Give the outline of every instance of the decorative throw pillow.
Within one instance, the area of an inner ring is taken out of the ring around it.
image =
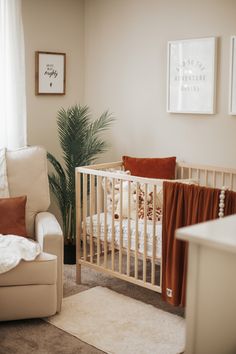
[[[156,158],[139,158],[127,156],[123,156],[122,158],[125,170],[129,170],[131,173],[131,175],[149,178],[157,178],[174,179],[175,177],[176,157]]]
[[[112,200],[113,202],[112,193],[112,182],[114,179],[114,210],[118,209],[117,208],[117,205],[119,201],[120,195],[120,179],[116,178],[115,179],[108,177],[107,179],[103,178],[102,181],[103,190],[107,192],[107,211],[110,212],[112,211]],[[130,171],[125,171],[113,169],[108,169],[107,172],[111,172],[116,174],[129,175],[130,175]]]
[[[11,234],[19,236],[25,236],[27,237],[25,221],[25,209],[27,198],[26,196],[19,196],[21,197],[4,198],[0,198],[0,234],[6,235],[7,234]]]
[[[155,216],[155,220],[158,222],[160,222],[162,217],[162,209],[157,205],[157,201],[156,204],[155,210],[154,212],[153,196],[153,192],[149,192],[148,191],[146,201],[147,199],[146,214],[147,220],[153,220],[154,216]],[[139,203],[138,216],[140,219],[144,219],[145,215],[145,191],[140,188],[139,195]]]
[[[173,183],[178,182],[178,183],[191,184],[198,184],[198,181],[193,179],[178,179],[172,180],[162,179],[158,179],[156,185],[156,199],[157,207],[161,208],[162,210],[163,206],[163,183],[164,181],[168,181]]]
[[[164,181],[168,181],[173,183],[176,182],[188,184],[198,184],[198,181],[197,181],[193,179],[179,179],[173,180],[161,179],[157,179],[155,184],[156,188],[156,201],[155,216],[157,221],[161,221],[163,205],[163,183]],[[147,214],[147,219],[149,220],[153,220],[154,209],[153,200],[153,185],[149,184],[147,186],[147,208],[146,206]],[[139,218],[144,218],[144,213],[145,207],[144,209],[145,197],[145,186],[144,184],[140,184],[139,193]]]
[[[122,191],[122,217],[124,218],[128,218],[129,214],[129,209],[128,211],[129,205],[129,184],[128,180],[123,182]],[[136,216],[136,184],[132,182],[130,184],[130,218],[135,220]],[[116,207],[115,213],[114,215],[115,219],[119,219],[120,217],[120,190],[119,188],[118,201]]]

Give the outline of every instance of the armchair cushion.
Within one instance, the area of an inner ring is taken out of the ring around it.
[[[45,211],[48,209],[50,202],[49,188],[47,168],[47,163],[46,152],[44,148],[37,146],[33,146],[11,151],[7,151],[6,155],[8,184],[10,196],[13,197],[27,194],[26,213],[26,225],[27,233],[30,237],[34,237],[34,222],[36,214],[41,211]]]
[[[57,280],[57,257],[53,255],[46,253],[41,253],[35,260],[31,261],[21,261],[19,265],[11,270],[5,273],[0,275],[0,286],[5,286],[28,285],[44,285],[55,284]]]

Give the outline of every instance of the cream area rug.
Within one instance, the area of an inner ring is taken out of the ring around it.
[[[61,313],[47,319],[48,322],[95,347],[108,353],[117,354],[175,354],[180,353],[184,350],[185,340],[185,320],[180,317],[155,308],[151,305],[148,305],[103,287],[95,287],[72,296],[63,299],[63,304]]]

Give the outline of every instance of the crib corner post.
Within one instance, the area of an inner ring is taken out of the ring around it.
[[[76,282],[77,284],[81,284],[81,265],[77,260],[76,267]]]
[[[82,176],[80,172],[79,172],[76,167],[75,175],[76,183],[76,210],[76,283],[79,284],[81,283],[81,265],[80,261],[81,255],[81,205],[81,197],[82,199],[81,192],[81,178]]]

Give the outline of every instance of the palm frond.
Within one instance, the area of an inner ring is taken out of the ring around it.
[[[63,218],[64,211],[68,201],[67,199],[66,190],[64,190],[60,182],[60,180],[55,174],[51,174],[50,176],[49,174],[49,181],[50,187],[52,191],[56,198],[59,208],[61,212],[62,218]]]
[[[63,178],[66,178],[64,171],[60,163],[59,162],[51,153],[47,152],[47,158],[54,168],[56,170],[57,174]]]
[[[91,133],[89,134],[96,135],[97,135],[103,131],[107,130],[111,125],[114,121],[114,118],[112,114],[111,114],[107,111],[105,111],[98,119],[91,123]]]
[[[92,121],[88,106],[73,105],[66,110],[62,108],[58,111],[57,120],[59,140],[62,151],[65,166],[63,168],[59,162],[49,151],[47,155],[49,161],[54,168],[55,172],[49,176],[50,187],[55,196],[63,218],[63,227],[66,232],[66,238],[75,239],[75,168],[78,166],[88,165],[94,162],[98,155],[106,151],[108,145],[100,135],[109,128],[114,120],[113,116],[107,110],[97,119]]]

